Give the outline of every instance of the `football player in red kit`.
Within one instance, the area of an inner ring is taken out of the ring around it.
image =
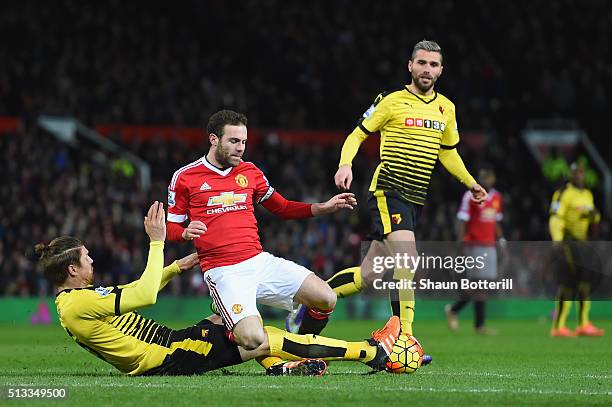
[[[246,349],[256,349],[265,341],[265,333],[256,302],[291,310],[294,302],[306,305],[309,310],[305,323],[316,325],[325,324],[336,303],[336,295],[326,283],[309,270],[291,261],[276,257],[262,250],[253,206],[260,204],[268,210],[285,219],[298,219],[333,213],[339,209],[352,209],[357,204],[353,193],[340,193],[324,203],[310,204],[287,200],[271,186],[260,169],[253,164],[242,160],[247,140],[247,120],[245,115],[228,110],[222,110],[212,115],[206,127],[211,147],[205,156],[175,172],[170,184],[168,194],[168,239],[174,241],[192,240],[199,255],[200,265],[210,290],[213,302],[235,342]]]
[[[467,270],[466,274],[469,279],[476,279],[497,280],[497,257],[496,242],[503,246],[505,242],[502,229],[500,224],[503,218],[502,203],[502,194],[494,188],[496,178],[493,168],[483,167],[479,173],[479,183],[489,192],[486,200],[480,204],[472,200],[469,192],[464,194],[457,216],[458,220],[458,238],[463,244],[464,255],[474,257],[481,256],[485,259],[483,269]],[[485,327],[485,304],[486,296],[484,291],[476,291],[462,294],[464,298],[452,304],[448,304],[445,309],[450,330],[458,330],[458,314],[470,300],[474,301],[474,311],[475,317],[474,324],[476,333],[488,335],[496,331]]]

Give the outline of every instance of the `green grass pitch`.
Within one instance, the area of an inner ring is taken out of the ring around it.
[[[368,368],[358,363],[333,363],[325,377],[266,377],[260,367],[253,362],[196,377],[125,377],[78,346],[57,326],[28,326],[0,325],[0,386],[31,385],[50,387],[65,386],[69,388],[68,400],[42,401],[0,399],[0,405],[30,405],[93,406],[97,405],[146,406],[252,406],[293,405],[324,406],[332,404],[336,407],[361,405],[374,406],[400,405],[411,406],[467,405],[471,406],[534,405],[612,405],[612,322],[600,324],[608,330],[608,336],[600,338],[556,339],[548,337],[548,324],[529,322],[492,321],[490,325],[500,329],[499,335],[494,337],[476,336],[465,322],[458,333],[450,334],[443,321],[421,321],[414,326],[426,352],[433,355],[434,362],[411,375],[367,374]],[[326,335],[352,340],[361,340],[382,323],[375,321],[332,321],[325,331]],[[171,323],[176,328],[189,324]]]

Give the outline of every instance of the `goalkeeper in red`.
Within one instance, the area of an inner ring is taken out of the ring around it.
[[[416,256],[414,231],[420,211],[426,200],[427,191],[433,169],[438,159],[445,168],[470,190],[473,201],[482,202],[487,198],[487,191],[476,182],[467,170],[457,151],[459,140],[454,103],[433,89],[443,70],[442,50],[436,42],[423,40],[415,45],[407,67],[411,77],[411,83],[391,92],[381,93],[358,121],[357,126],[347,138],[343,146],[335,182],[338,188],[349,191],[353,179],[352,162],[362,142],[373,133],[380,133],[380,162],[373,175],[368,194],[368,202],[373,224],[373,241],[367,256],[361,266],[342,270],[327,281],[338,297],[346,297],[359,292],[376,278],[371,262],[374,253],[384,253],[389,256],[401,252]],[[414,304],[414,293],[409,290],[391,290],[389,294],[393,314],[399,316],[403,333],[413,334]],[[393,280],[412,279],[414,275],[410,269],[396,267],[393,271]],[[288,319],[288,326],[294,331],[306,333],[300,323],[300,310]]]

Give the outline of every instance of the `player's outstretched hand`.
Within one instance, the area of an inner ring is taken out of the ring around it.
[[[191,221],[187,227],[183,232],[182,237],[186,240],[190,240],[197,239],[207,231],[207,226],[203,222],[199,221]]]
[[[480,185],[476,183],[471,186],[470,191],[472,195],[472,200],[479,204],[481,204],[487,199],[488,195],[487,191]]]
[[[352,168],[350,165],[341,165],[337,171],[334,178],[336,186],[342,190],[349,190],[353,179]]]
[[[191,269],[197,265],[199,261],[198,258],[198,254],[194,252],[182,258],[177,260],[177,263],[182,273],[183,272]]]
[[[147,214],[144,218],[144,225],[146,233],[149,235],[151,241],[165,241],[166,233],[165,212],[163,208],[163,203],[156,201],[151,205]]]
[[[336,195],[326,202],[313,205],[312,212],[314,216],[333,213],[340,209],[348,209],[352,210],[357,204],[357,202],[354,194],[349,192]]]

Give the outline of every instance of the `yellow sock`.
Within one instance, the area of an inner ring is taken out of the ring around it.
[[[414,290],[406,288],[402,289],[392,290],[389,293],[393,314],[400,318],[402,332],[409,335],[412,335],[413,331],[412,325],[414,320],[415,307]],[[393,279],[399,281],[406,280],[413,281],[414,275],[410,269],[403,268],[399,268],[394,271]]]
[[[586,326],[590,323],[589,316],[590,309],[591,305],[591,301],[589,300],[582,300],[580,301],[579,302],[579,326],[582,327]]]
[[[347,342],[347,351],[343,360],[349,360],[360,361],[365,363],[371,361],[376,355],[376,347],[371,345],[366,341],[360,342]]]
[[[555,329],[565,328],[568,316],[571,309],[572,303],[574,301],[567,301],[557,301],[557,316],[555,320],[553,325]]]
[[[579,326],[582,327],[587,325],[590,323],[589,316],[591,306],[590,295],[590,284],[587,282],[581,282],[578,287],[578,297],[579,299],[578,306]]]
[[[362,279],[360,267],[352,267],[343,270],[337,273],[328,280],[327,282],[340,299],[341,298],[353,295],[361,291],[362,287]]]
[[[366,362],[372,360],[376,353],[376,347],[365,341],[359,342],[349,342],[317,335],[303,335],[295,334],[269,326],[264,327],[269,339],[270,355],[287,360],[299,360],[307,358],[315,358],[327,360],[334,360],[359,361]]]
[[[256,358],[256,360],[264,369],[268,369],[270,367],[279,363],[282,363],[284,360],[278,357],[274,356],[264,356]]]
[[[402,332],[408,335],[413,335],[413,330],[412,326],[414,319],[414,311],[415,303],[414,299],[409,301],[400,301],[400,316],[401,328]]]

